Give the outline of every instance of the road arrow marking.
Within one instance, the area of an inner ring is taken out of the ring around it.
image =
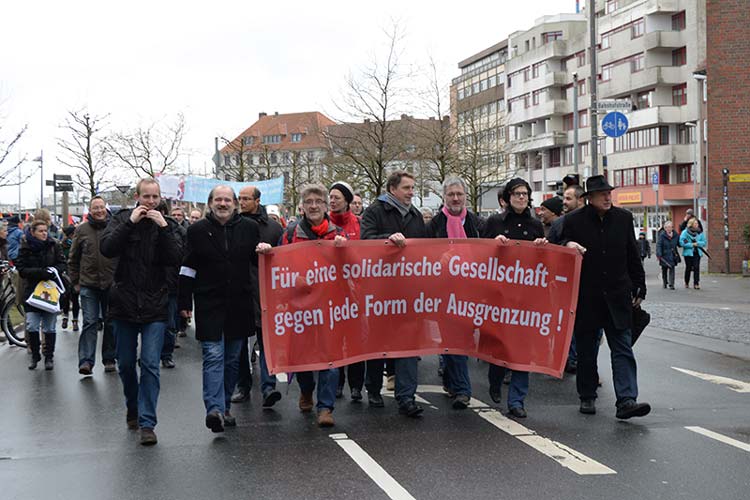
[[[730,378],[693,371],[676,367],[671,368],[675,370],[715,384],[727,386],[731,390],[741,393],[750,393],[750,384]]]
[[[750,444],[739,441],[734,439],[698,426],[686,426],[685,428],[691,431],[705,436],[710,438],[724,443],[748,452],[750,452]]]

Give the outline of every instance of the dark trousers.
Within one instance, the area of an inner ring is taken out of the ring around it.
[[[675,279],[675,266],[661,266],[662,271],[662,275],[663,285],[673,287]]]
[[[237,383],[237,388],[241,390],[249,392],[253,386],[252,375],[250,365],[250,349],[248,344],[254,344],[255,340],[255,336],[251,336],[247,340],[243,342],[240,354],[239,363],[239,375]],[[260,329],[258,329],[258,335],[260,335]]]
[[[368,392],[373,393],[378,393],[382,390],[384,366],[385,368],[386,375],[390,376],[395,374],[395,364],[393,359],[389,359],[385,360],[381,359],[366,360],[366,368],[365,385]]]
[[[78,320],[79,316],[80,307],[79,300],[79,295],[72,286],[71,288],[67,289],[65,295],[64,293],[60,299],[60,304],[62,311],[63,316],[66,317],[68,316],[72,305],[72,314],[74,320]]]
[[[684,280],[686,285],[689,285],[691,272],[692,272],[693,276],[693,283],[698,286],[700,282],[700,255],[697,256],[684,256],[686,268],[685,271]]]
[[[343,389],[346,379],[346,372],[348,372],[349,385],[350,389],[357,389],[361,390],[364,386],[365,378],[366,362],[363,361],[339,368],[339,375],[338,386]]]

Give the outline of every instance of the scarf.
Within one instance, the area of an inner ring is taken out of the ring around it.
[[[338,226],[342,228],[348,227],[348,225],[353,224],[356,220],[356,216],[350,211],[345,211],[347,212],[339,213],[329,212],[328,216],[333,223]]]
[[[25,235],[26,240],[28,247],[34,252],[38,252],[44,249],[49,243],[49,239],[45,240],[40,240],[32,235],[31,231],[28,231]]]
[[[315,226],[310,225],[310,228],[313,232],[318,238],[322,238],[326,234],[328,233],[329,229],[329,222],[328,218],[324,218],[322,222],[319,225]]]
[[[694,238],[699,234],[699,231],[695,229],[691,228],[688,228],[688,234]]]
[[[395,197],[390,193],[386,193],[385,196],[380,198],[381,200],[397,209],[403,218],[409,213],[410,207],[402,203]]]
[[[467,238],[463,224],[463,222],[467,215],[467,211],[465,207],[462,210],[461,214],[457,216],[452,215],[445,205],[441,210],[447,219],[446,228],[448,238],[463,239]]]

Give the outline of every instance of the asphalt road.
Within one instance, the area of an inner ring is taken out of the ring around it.
[[[312,415],[297,410],[298,385],[279,384],[285,397],[271,410],[262,410],[259,395],[233,408],[239,425],[218,436],[204,427],[201,394],[201,360],[197,342],[190,338],[182,339],[174,370],[163,370],[157,446],[148,449],[137,444],[137,433],[126,429],[120,379],[96,366],[94,377],[82,378],[77,374],[76,334],[60,333],[54,372],[27,371],[25,351],[0,345],[0,499],[196,499],[200,498],[315,499],[459,498],[476,499],[750,499],[750,342],[721,340],[726,324],[738,331],[737,340],[750,336],[750,280],[705,276],[703,290],[660,290],[654,269],[649,271],[649,306],[656,317],[636,347],[641,398],[654,406],[650,416],[625,422],[614,419],[614,397],[606,345],[600,352],[601,387],[596,416],[579,415],[574,377],[559,379],[533,374],[526,406],[530,417],[515,422],[503,416],[504,408],[490,405],[485,363],[470,362],[475,397],[471,410],[455,411],[440,390],[436,357],[425,358],[420,364],[420,396],[427,402],[424,417],[416,421],[398,415],[393,398],[386,398],[386,408],[370,409],[366,403],[338,400],[335,428],[319,430]],[[691,331],[691,317],[703,321],[708,313],[714,314],[698,334]]]

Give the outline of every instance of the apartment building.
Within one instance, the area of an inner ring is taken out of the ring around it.
[[[627,113],[630,129],[619,139],[600,138],[598,168],[616,188],[615,203],[632,210],[640,226],[656,227],[665,219],[681,220],[686,210],[693,206],[694,191],[701,207],[705,206],[706,135],[703,81],[692,75],[705,67],[705,0],[601,0],[596,2],[598,31],[597,63],[598,99],[630,99],[633,110]],[[511,152],[535,191],[537,203],[554,193],[557,183],[564,175],[577,171],[584,177],[591,175],[590,121],[594,115],[590,109],[591,76],[587,19],[585,14],[560,14],[541,17],[530,30],[514,32],[508,38],[509,57],[506,63],[505,99]],[[578,117],[579,164],[575,165],[574,130],[576,112]],[[651,185],[654,174],[658,176],[659,190],[655,191]],[[693,160],[699,158],[698,169],[693,183]],[[577,96],[577,109],[573,108],[574,92]]]
[[[453,79],[450,87],[451,121],[455,125],[457,158],[461,170],[469,170],[469,176],[474,178],[466,181],[480,184],[478,191],[480,199],[478,204],[480,211],[493,211],[498,208],[497,193],[507,179],[513,176],[515,162],[510,162],[507,147],[507,123],[505,109],[505,66],[508,56],[508,41],[504,40],[469,57],[458,63],[461,74]]]

